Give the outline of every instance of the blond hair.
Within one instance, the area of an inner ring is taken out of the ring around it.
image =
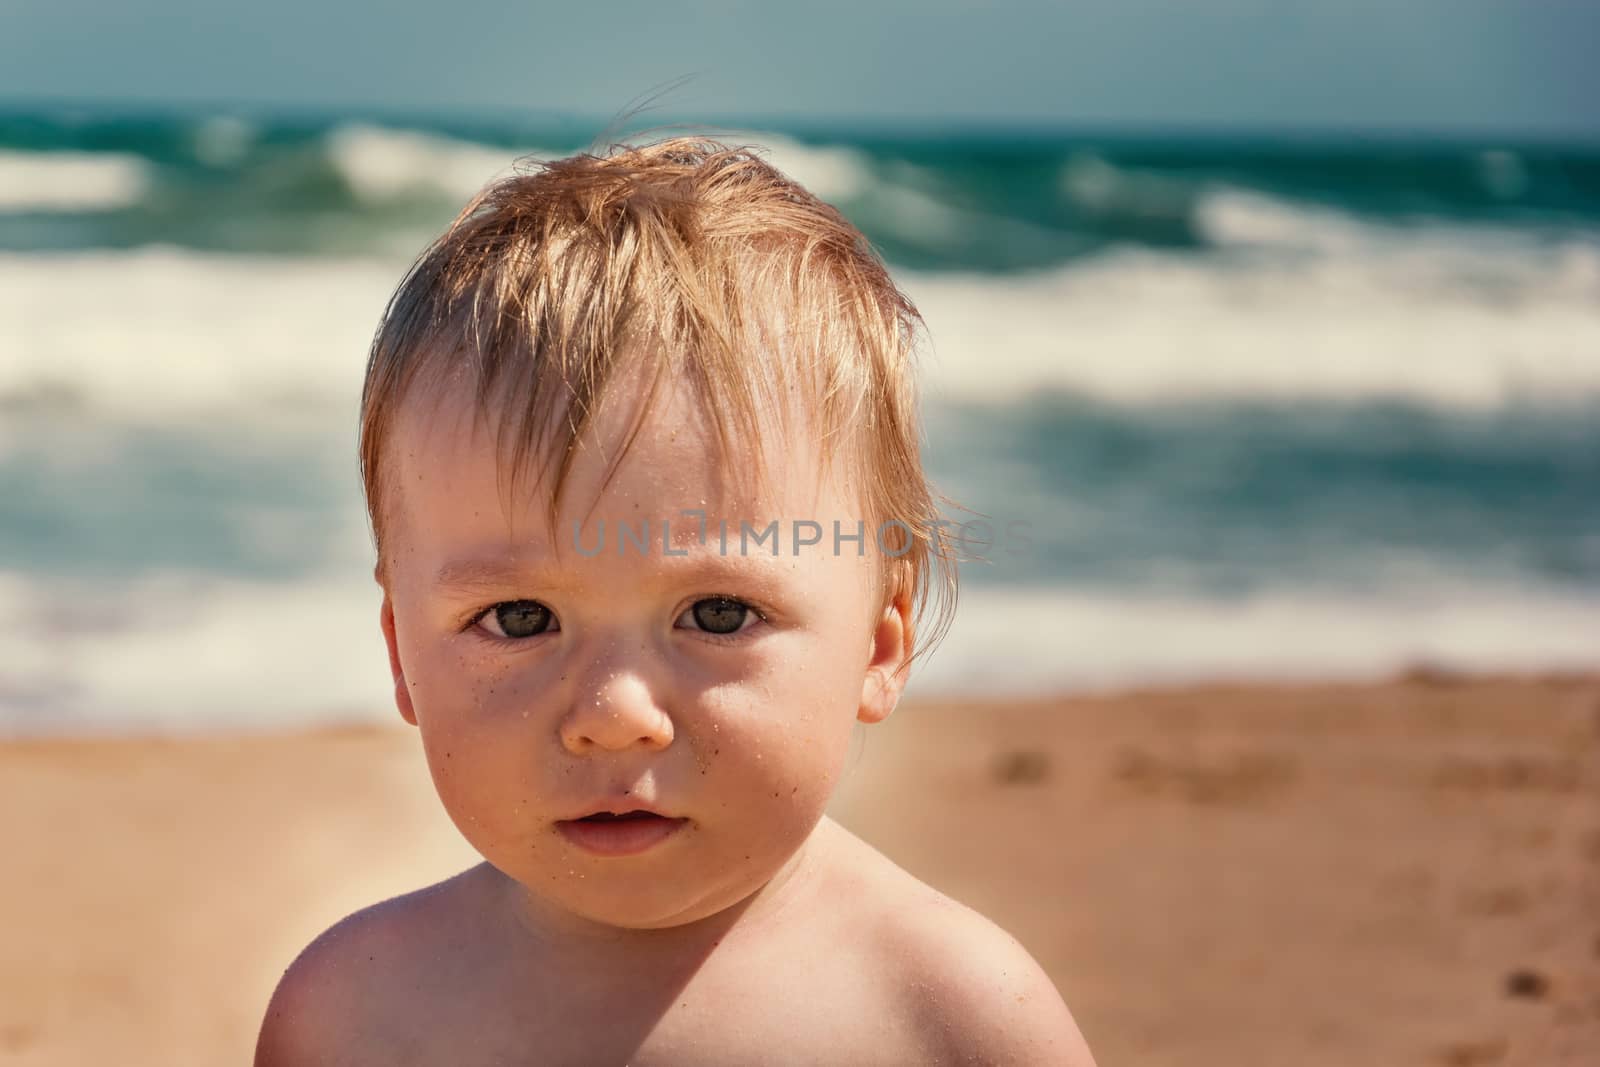
[[[762,415],[784,415],[797,394],[822,443],[824,473],[841,451],[873,523],[902,522],[904,533],[880,575],[883,604],[903,593],[914,601],[919,656],[947,630],[958,584],[955,563],[939,535],[934,492],[922,469],[913,359],[921,318],[862,234],[837,211],[776,170],[752,150],[697,137],[676,138],[555,160],[488,185],[416,260],[390,300],[372,343],[361,403],[359,460],[382,580],[387,572],[383,535],[392,486],[384,477],[384,450],[402,402],[414,391],[467,381],[493,424],[514,484],[535,457],[541,470],[557,464],[548,507],[552,529],[575,446],[609,387],[629,368],[645,365],[651,382],[637,419],[648,417],[662,373],[674,373],[692,384],[713,420],[724,463],[733,453],[728,415],[760,458]],[[930,608],[936,617],[931,632],[921,625]]]

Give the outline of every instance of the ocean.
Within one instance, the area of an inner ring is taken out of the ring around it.
[[[923,380],[929,468],[941,491],[1008,534],[964,568],[956,625],[912,680],[915,694],[1015,694],[1222,679],[1361,679],[1416,665],[1457,670],[1556,670],[1600,667],[1600,145],[1331,138],[860,131],[767,127],[711,132],[765,147],[773,163],[843,210],[876,244],[929,325]],[[484,182],[523,163],[584,149],[598,129],[355,117],[270,119],[217,115],[111,116],[45,110],[0,112],[0,734],[249,728],[393,717],[355,455],[355,418],[366,349],[386,299],[410,260]]]

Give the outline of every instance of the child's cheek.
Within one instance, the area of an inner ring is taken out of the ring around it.
[[[537,801],[530,792],[540,753],[531,750],[537,726],[525,698],[530,687],[520,684],[512,667],[452,658],[439,661],[440,670],[429,675],[413,690],[426,760],[439,798],[461,832],[482,853],[510,828],[501,825],[512,813],[526,813]]]
[[[438,650],[426,664],[426,675],[419,690],[413,692],[420,718],[432,718],[437,724],[460,730],[475,729],[515,728],[511,719],[530,719],[534,711],[533,696],[548,689],[529,676],[530,664],[526,658],[490,653],[469,643],[458,647]]]
[[[429,767],[440,803],[464,839],[489,862],[525,882],[537,877],[526,867],[549,846],[550,820],[558,814],[549,779],[539,780],[545,765],[531,756],[526,746],[500,741],[494,732],[453,729],[431,740],[427,746]]]
[[[803,819],[826,806],[848,754],[852,718],[813,707],[804,694],[792,694],[788,700],[775,699],[773,693],[757,688],[727,687],[694,711],[696,720],[686,739],[694,747],[701,770],[730,804],[730,794],[780,820],[791,811]]]

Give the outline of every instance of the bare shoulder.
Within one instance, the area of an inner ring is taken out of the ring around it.
[[[1020,942],[992,920],[916,879],[865,843],[857,842],[867,852],[858,854],[859,870],[868,871],[859,899],[868,903],[863,917],[874,928],[871,937],[899,992],[901,1008],[923,1042],[926,1062],[957,1064],[1015,1064],[1093,1067],[1093,1058],[1071,1013],[1048,975]]]
[[[396,1025],[410,1016],[415,987],[412,965],[427,938],[437,939],[442,912],[452,911],[451,900],[463,891],[463,883],[474,872],[468,871],[440,883],[363,908],[330,927],[303,949],[281,977],[267,1007],[258,1038],[254,1062],[257,1067],[299,1067],[400,1061],[391,1045],[405,1028]]]
[[[1053,983],[1030,953],[1007,931],[975,911],[945,897],[946,906],[909,917],[904,927],[906,956],[917,970],[915,1008],[943,1063],[1058,1064],[1064,1067],[1093,1067],[1093,1060],[1076,1022]]]

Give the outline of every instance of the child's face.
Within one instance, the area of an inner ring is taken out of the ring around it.
[[[847,540],[834,552],[833,523],[853,534],[862,511],[841,485],[819,482],[815,442],[769,440],[770,494],[736,485],[719,466],[711,426],[693,400],[678,392],[663,398],[605,489],[600,482],[632,413],[606,406],[574,457],[555,534],[545,528],[543,486],[506,510],[493,441],[460,394],[429,412],[412,403],[398,420],[388,453],[395,496],[385,542],[390,567],[383,619],[403,715],[419,728],[438,795],[461,832],[493,865],[560,911],[620,927],[666,927],[708,916],[748,897],[781,871],[815,827],[840,775],[855,722],[881,720],[898,699],[910,634],[907,601],[879,606],[874,531],[867,521],[864,556]],[[572,822],[594,812],[648,809],[676,819],[606,826]],[[758,532],[777,519],[780,555],[752,539],[740,554],[740,520]],[[793,521],[813,520],[825,531],[822,543],[794,550]],[[635,533],[648,521],[648,549],[619,536],[622,523]],[[698,521],[679,512],[704,508],[709,523],[703,544]],[[673,556],[662,552],[663,519],[670,521]],[[718,518],[728,519],[727,553],[719,545]],[[572,530],[581,521],[581,553]]]

